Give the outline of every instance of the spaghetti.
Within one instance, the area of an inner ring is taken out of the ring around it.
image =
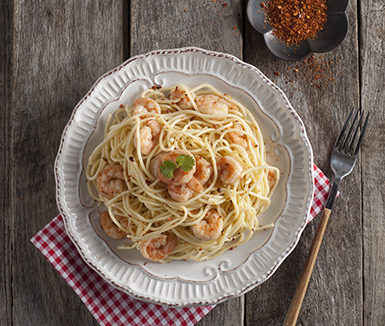
[[[249,240],[255,231],[272,227],[274,224],[259,226],[257,217],[269,207],[271,196],[278,182],[279,170],[265,163],[265,148],[260,128],[251,113],[239,103],[206,83],[191,89],[181,84],[169,88],[153,88],[143,91],[140,98],[134,102],[134,107],[122,106],[108,118],[104,133],[104,139],[95,149],[89,159],[86,172],[89,193],[98,202],[106,206],[113,224],[130,242],[120,245],[120,249],[139,249],[144,257],[161,262],[185,259],[200,261],[214,258]],[[172,177],[163,175],[168,165],[174,168]],[[191,163],[185,172],[182,168],[186,161]]]

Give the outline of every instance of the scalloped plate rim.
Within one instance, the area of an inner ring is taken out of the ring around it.
[[[232,55],[203,49],[195,47],[185,47],[185,48],[157,50],[132,57],[113,69],[98,78],[91,88],[75,107],[68,122],[63,131],[54,167],[56,186],[56,198],[58,207],[63,219],[68,236],[75,245],[85,262],[111,285],[140,300],[172,307],[182,307],[200,305],[216,304],[231,298],[237,297],[247,292],[257,286],[261,284],[274,274],[277,269],[297,245],[301,235],[306,225],[307,216],[310,210],[310,206],[314,188],[313,179],[311,176],[310,190],[306,202],[306,213],[302,220],[301,224],[296,231],[292,242],[285,252],[281,253],[280,258],[277,259],[267,274],[259,281],[252,282],[235,293],[230,293],[220,296],[216,299],[187,302],[174,303],[163,299],[146,296],[137,293],[116,283],[106,275],[86,256],[76,238],[71,232],[67,214],[61,202],[60,195],[61,186],[58,174],[60,160],[62,156],[63,148],[66,142],[66,137],[69,130],[79,109],[100,83],[107,77],[119,71],[133,62],[137,60],[156,55],[176,55],[186,52],[194,52],[224,59],[229,59],[238,65],[251,70],[265,83],[276,91],[283,101],[285,107],[288,111],[297,121],[301,137],[308,151],[308,161],[310,168],[308,172],[312,175],[312,165],[313,159],[311,146],[307,136],[304,124],[294,109],[291,105],[283,91],[273,83],[258,69],[250,64],[244,62]]]

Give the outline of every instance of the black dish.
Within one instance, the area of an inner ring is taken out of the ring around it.
[[[324,29],[313,38],[306,39],[305,41],[290,46],[276,37],[273,33],[272,28],[268,22],[266,16],[266,10],[261,7],[261,2],[265,2],[266,6],[270,1],[256,0],[249,0],[247,8],[248,19],[253,27],[264,36],[265,42],[270,51],[276,56],[281,59],[289,61],[297,61],[302,59],[308,55],[314,52],[318,53],[331,51],[341,43],[346,37],[348,30],[348,21],[345,12],[349,0],[326,0],[328,18]]]

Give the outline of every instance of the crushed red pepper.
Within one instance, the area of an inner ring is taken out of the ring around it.
[[[320,55],[316,56],[313,55],[308,58],[302,61],[302,64],[297,65],[294,71],[297,79],[300,78],[305,80],[309,83],[311,87],[324,88],[328,88],[330,84],[336,81],[334,77],[332,72],[335,65],[339,65],[335,62],[327,59],[324,55]]]
[[[283,80],[286,82],[284,83],[293,85],[295,81],[302,80],[306,81],[310,87],[321,88],[333,88],[333,83],[337,81],[335,75],[333,72],[338,64],[339,63],[322,54],[317,55],[313,55],[295,64],[295,66],[287,67],[286,71],[277,72],[273,72],[273,75],[276,76],[283,75]]]
[[[327,18],[327,11],[326,0],[273,0],[267,3],[261,2],[260,4],[262,8],[266,9],[267,13],[267,18],[273,29],[273,33],[280,39],[284,41],[289,45],[297,44],[309,38],[314,38],[318,32],[324,28]]]

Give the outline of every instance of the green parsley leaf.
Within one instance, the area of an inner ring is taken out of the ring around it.
[[[189,155],[182,154],[177,156],[176,161],[176,165],[173,161],[169,160],[164,161],[160,167],[160,170],[164,177],[171,178],[173,177],[173,171],[178,168],[180,168],[184,171],[186,172],[191,170],[195,165],[195,161],[193,157]]]
[[[182,168],[182,170],[186,172],[191,170],[195,164],[195,161],[193,157],[189,155],[181,154],[176,158],[176,162],[178,167]]]
[[[163,175],[168,178],[172,178],[173,176],[173,172],[177,167],[177,166],[173,161],[167,160],[165,161],[164,161],[160,167],[160,170]]]

